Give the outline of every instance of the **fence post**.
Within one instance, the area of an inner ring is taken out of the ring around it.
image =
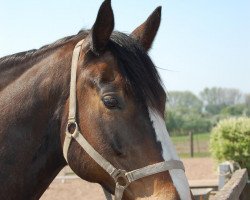
[[[230,177],[231,173],[230,166],[228,162],[223,162],[225,163],[221,163],[219,166],[219,183],[218,188],[219,190],[226,184]]]
[[[193,153],[194,155],[193,148],[193,135],[192,131],[189,132],[190,146],[190,156],[193,157],[194,156]]]

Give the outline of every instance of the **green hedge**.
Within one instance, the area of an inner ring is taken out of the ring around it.
[[[218,161],[233,160],[239,163],[242,167],[247,168],[250,173],[250,118],[245,117],[241,117],[237,118],[226,119],[219,122],[215,128],[213,128],[210,141],[210,149],[213,157],[217,159]]]

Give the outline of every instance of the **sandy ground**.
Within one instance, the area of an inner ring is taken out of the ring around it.
[[[88,183],[80,179],[76,179],[74,180],[67,180],[63,183],[59,180],[54,180],[47,190],[41,198],[41,200],[72,200],[70,199],[79,200],[89,200],[87,199],[96,200],[103,200],[105,199],[101,188],[98,184]],[[216,172],[216,167],[214,161],[210,158],[194,158],[190,159],[182,159],[185,166],[187,176],[189,181],[196,180],[217,180],[218,178]]]

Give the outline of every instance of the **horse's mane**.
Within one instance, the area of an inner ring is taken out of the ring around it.
[[[123,33],[117,32],[113,32],[111,36],[111,40],[108,44],[108,48],[113,54],[117,59],[119,63],[118,65],[123,76],[127,86],[129,86],[138,98],[146,102],[151,104],[153,106],[157,106],[158,99],[162,94],[163,90],[161,81],[155,66],[141,45],[134,39]],[[14,68],[25,63],[25,66],[31,65],[36,62],[40,59],[44,58],[45,56],[69,42],[82,39],[89,33],[89,30],[81,30],[77,35],[69,36],[61,39],[51,44],[44,46],[39,49],[36,49],[18,53],[0,58],[0,73],[9,69],[10,68]]]

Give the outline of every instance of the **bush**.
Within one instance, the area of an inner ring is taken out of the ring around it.
[[[213,157],[220,161],[233,160],[239,163],[242,167],[247,168],[250,173],[250,118],[245,117],[236,118],[226,119],[219,122],[216,127],[213,128],[210,141],[210,149]]]

